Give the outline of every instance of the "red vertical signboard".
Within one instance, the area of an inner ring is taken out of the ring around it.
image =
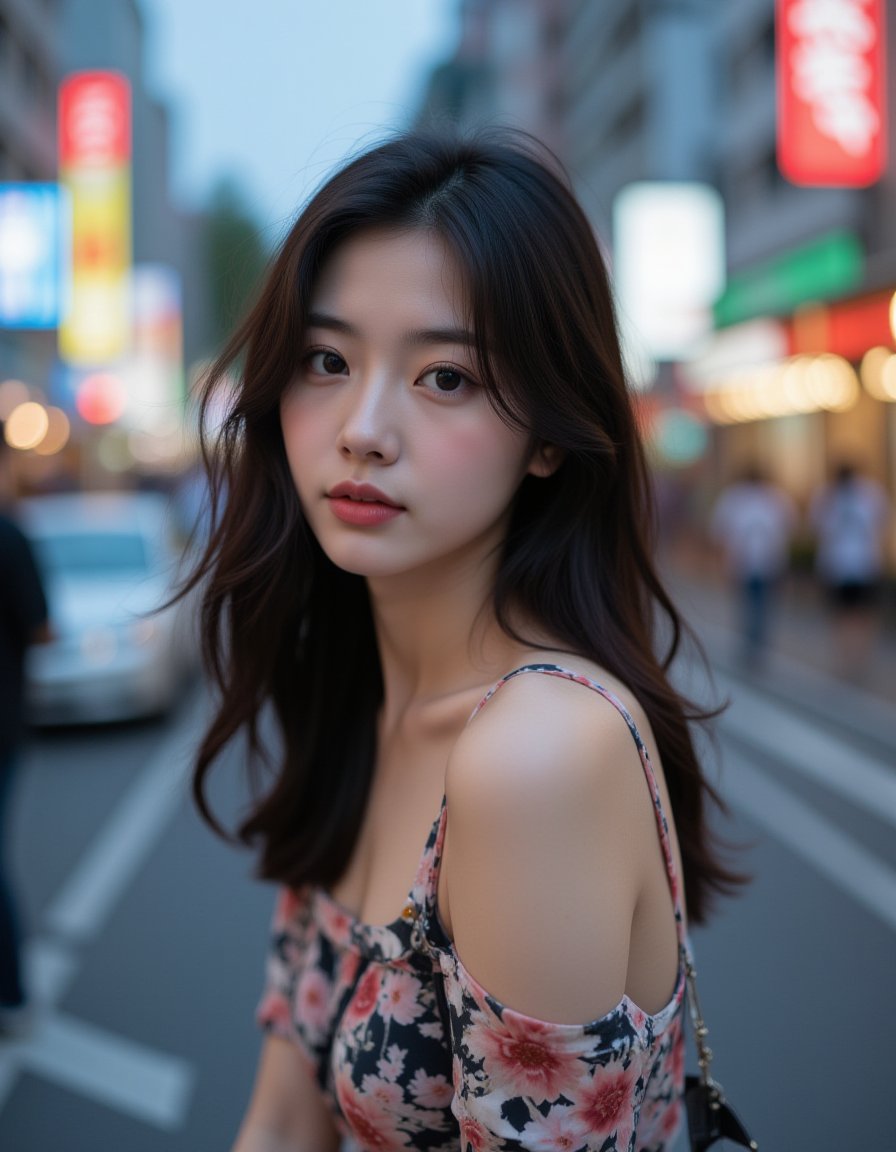
[[[129,163],[131,156],[130,119],[131,97],[129,83],[125,76],[112,72],[84,72],[70,75],[62,81],[59,96],[59,162],[61,167],[90,166],[110,167]]]
[[[778,166],[787,180],[800,185],[863,187],[878,181],[886,168],[886,109],[884,0],[776,0],[776,51],[778,135]]]
[[[86,366],[107,365],[122,358],[130,343],[131,192],[130,187],[131,133],[131,91],[126,77],[114,72],[83,72],[64,77],[59,91],[59,179],[69,190],[72,208],[72,238],[70,299],[59,329],[60,356],[68,363]]]

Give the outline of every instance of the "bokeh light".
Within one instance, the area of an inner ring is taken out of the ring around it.
[[[10,447],[21,450],[27,450],[35,447],[44,439],[49,427],[49,419],[46,409],[39,403],[32,401],[25,401],[12,410],[5,423],[4,436],[7,443]]]
[[[878,346],[869,350],[863,358],[860,367],[860,376],[864,389],[875,399],[886,402],[896,401],[896,356],[888,347]]]
[[[796,414],[805,414],[819,411],[846,412],[856,404],[860,395],[859,378],[853,366],[845,358],[826,353],[817,356],[799,355],[777,363],[759,366],[751,371],[738,373],[718,381],[704,396],[704,406],[709,417],[716,424],[743,423]],[[870,368],[862,373],[863,384],[871,372]],[[884,387],[882,382],[875,394],[880,398]],[[896,376],[896,357],[891,357],[894,361],[893,372]]]
[[[882,379],[882,385],[885,398],[888,401],[896,401],[896,354],[889,357],[883,368]]]
[[[78,412],[86,422],[95,425],[106,425],[115,423],[124,413],[126,405],[126,396],[124,387],[120,378],[110,373],[95,373],[86,377],[78,387],[75,401]]]
[[[673,467],[686,467],[702,457],[706,450],[708,439],[706,428],[702,421],[684,409],[671,408],[658,413],[655,422],[652,437],[655,449],[662,461]]]
[[[54,455],[62,450],[68,442],[70,437],[70,422],[65,412],[60,408],[52,406],[46,409],[48,424],[46,433],[41,441],[33,449],[38,455],[47,456]]]

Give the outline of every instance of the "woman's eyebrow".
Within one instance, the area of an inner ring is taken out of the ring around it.
[[[444,328],[439,327],[410,331],[405,338],[407,343],[411,345],[448,344],[458,344],[476,348],[476,341],[473,333],[465,329],[450,327]]]
[[[476,348],[475,335],[467,329],[454,327],[435,327],[409,331],[403,338],[408,345],[415,346],[438,344],[458,344]],[[326,329],[351,337],[357,337],[361,334],[353,325],[335,316],[320,312],[310,312],[307,318],[307,326]]]
[[[310,312],[307,317],[307,326],[328,329],[353,337],[358,335],[357,330],[350,324],[338,318],[328,314],[317,312]]]

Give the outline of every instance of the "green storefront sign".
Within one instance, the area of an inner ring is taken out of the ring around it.
[[[713,307],[715,327],[725,327],[757,316],[787,313],[804,303],[836,298],[860,285],[864,266],[863,252],[858,237],[848,232],[835,230],[811,242],[749,269],[731,278],[724,292]]]

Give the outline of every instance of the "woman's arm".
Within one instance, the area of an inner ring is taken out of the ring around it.
[[[232,1152],[336,1152],[339,1146],[339,1137],[329,1111],[309,1072],[302,1054],[291,1041],[269,1033],[264,1042],[252,1096]]]

